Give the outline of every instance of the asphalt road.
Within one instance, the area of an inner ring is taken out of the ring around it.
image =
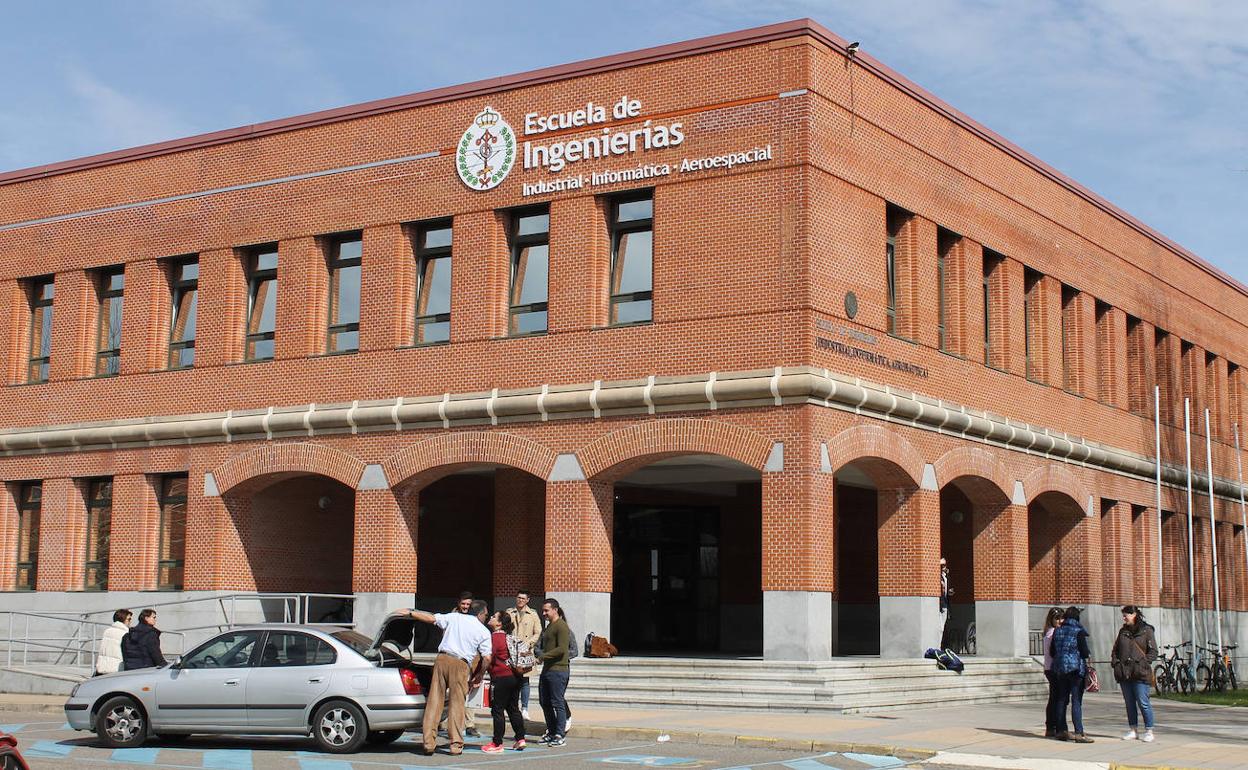
[[[410,732],[391,746],[350,755],[333,755],[316,752],[311,742],[286,738],[197,736],[175,742],[153,743],[137,749],[114,750],[99,746],[93,735],[68,729],[63,720],[49,714],[34,712],[0,712],[0,731],[16,734],[20,749],[34,770],[89,770],[101,768],[148,770],[155,768],[183,770],[385,770],[389,768],[518,768],[573,768],[605,770],[614,766],[725,769],[767,768],[771,770],[858,770],[866,768],[898,768],[917,765],[891,756],[859,754],[815,754],[777,750],[634,741],[618,741],[578,738],[573,728],[566,747],[550,749],[534,743],[523,752],[506,751],[501,755],[489,755],[480,751],[483,739],[472,739],[458,758],[445,754],[445,745],[433,758],[417,755],[418,736]],[[955,766],[941,765],[942,770],[957,770]]]

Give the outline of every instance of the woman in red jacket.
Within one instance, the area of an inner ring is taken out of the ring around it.
[[[513,671],[508,648],[508,639],[514,630],[513,619],[505,612],[496,612],[486,621],[492,632],[492,659],[490,671],[490,693],[493,728],[492,742],[481,749],[487,753],[499,753],[503,751],[503,739],[508,716],[514,732],[513,750],[522,750],[526,747],[525,734],[525,725],[519,704],[520,692],[524,680]]]

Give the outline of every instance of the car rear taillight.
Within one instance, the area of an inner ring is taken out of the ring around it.
[[[409,695],[420,695],[424,693],[413,671],[406,669],[400,669],[399,673],[404,687],[405,693]]]

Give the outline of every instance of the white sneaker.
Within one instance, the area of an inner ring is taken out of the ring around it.
[[[1154,735],[1152,729],[1146,729],[1144,733],[1140,738],[1141,741],[1146,742],[1152,742],[1154,739]]]
[[[1132,728],[1123,736],[1123,740],[1134,740],[1138,737],[1136,729]]]
[[[565,721],[565,730],[564,732],[565,734],[572,729],[572,717],[568,716]]]
[[[528,709],[526,708],[527,709],[522,709],[522,714],[523,718],[527,720],[531,718],[530,717]]]

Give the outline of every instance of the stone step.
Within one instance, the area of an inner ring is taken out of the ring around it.
[[[676,709],[768,711],[796,713],[856,713],[940,705],[1021,701],[1035,699],[1043,694],[1027,688],[1012,688],[983,693],[912,692],[876,700],[863,699],[851,701],[804,701],[719,697],[706,697],[692,698],[685,696],[650,694],[603,694],[593,698],[570,693],[573,704],[579,704],[625,708],[672,708]]]
[[[748,668],[736,669],[707,670],[695,665],[680,669],[648,669],[644,667],[602,668],[595,666],[573,666],[573,678],[592,677],[596,679],[626,681],[636,679],[670,681],[693,680],[732,681],[773,681],[807,685],[821,685],[827,682],[866,679],[876,680],[897,679],[913,680],[922,678],[956,676],[953,672],[940,671],[932,661],[923,666],[859,671],[834,671],[818,673],[787,674],[777,671],[765,671]],[[1032,664],[982,666],[977,664],[967,665],[963,676],[983,676],[1014,675],[1025,673],[1040,675],[1040,669]]]
[[[856,697],[877,698],[914,692],[948,693],[981,692],[1033,688],[1047,692],[1047,683],[1029,676],[984,680],[952,679],[922,687],[907,683],[887,685],[869,681],[838,683],[825,688],[802,688],[777,685],[746,685],[680,683],[611,683],[595,681],[579,682],[573,676],[568,687],[569,693],[591,697],[612,693],[662,694],[719,697],[729,696],[756,699],[840,701]]]

